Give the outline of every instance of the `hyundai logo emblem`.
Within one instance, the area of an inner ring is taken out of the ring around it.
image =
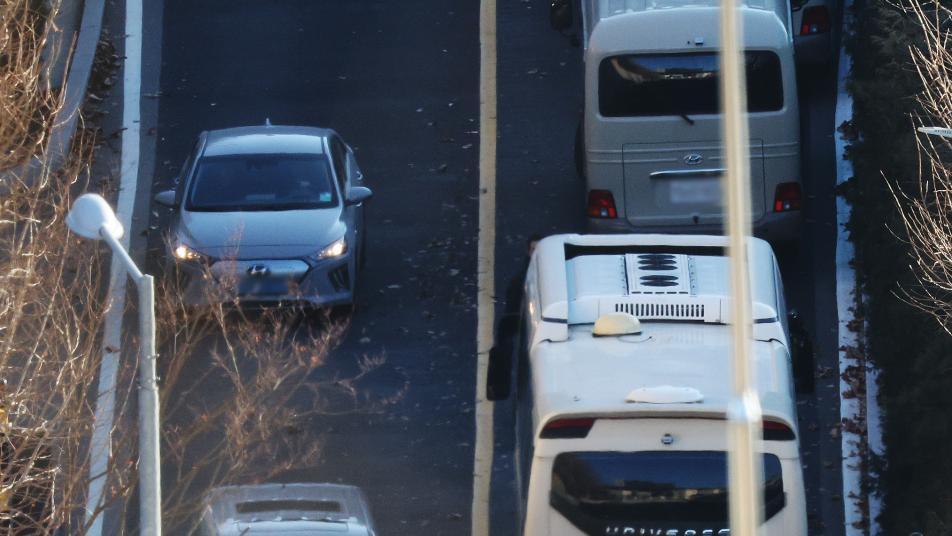
[[[693,153],[684,156],[683,159],[684,163],[688,165],[700,165],[703,161],[703,156],[697,153]]]
[[[264,277],[270,274],[270,269],[264,265],[257,264],[248,268],[247,272],[250,276],[255,277]]]

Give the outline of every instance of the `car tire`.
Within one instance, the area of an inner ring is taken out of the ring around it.
[[[359,272],[363,270],[366,264],[366,230],[363,230],[361,236],[359,247],[359,254],[358,258],[357,271]]]
[[[585,161],[586,152],[584,144],[584,137],[583,124],[580,120],[576,130],[574,142],[574,160],[575,170],[578,178],[583,180],[586,178],[585,167],[586,162]]]
[[[352,286],[351,302],[332,306],[331,311],[331,317],[338,319],[343,319],[354,316],[358,309],[359,287],[357,274],[354,274]],[[358,256],[357,265],[359,269],[360,259]]]

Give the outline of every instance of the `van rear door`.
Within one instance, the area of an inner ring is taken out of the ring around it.
[[[614,536],[648,534],[679,536],[714,536],[728,534],[728,501],[726,421],[719,419],[669,418],[596,419],[583,439],[540,439],[536,447],[530,495],[528,534]],[[773,536],[806,533],[805,498],[796,438],[793,429],[774,422],[769,428],[765,424],[762,460],[763,521],[762,534]]]
[[[719,140],[715,138],[707,141],[627,144],[623,145],[625,205],[629,222],[636,226],[709,224],[720,223],[722,219],[721,186],[720,181],[725,165]],[[752,220],[757,221],[764,215],[765,207],[764,197],[765,178],[762,140],[755,139],[750,142],[750,169],[752,212]]]
[[[606,132],[599,142],[623,153],[625,210],[629,222],[636,226],[709,224],[721,222],[720,186],[718,180],[725,165],[721,147],[719,87],[719,66],[716,51],[614,55],[603,58],[598,66],[598,127]],[[748,110],[751,114],[781,111],[784,106],[784,92],[780,58],[774,51],[750,50],[745,52]],[[764,151],[764,141],[758,138],[750,140],[752,217],[756,222],[766,211]]]
[[[636,452],[591,451],[561,453],[554,459],[550,506],[583,533],[591,535],[656,534],[700,534],[710,535],[729,534],[728,508],[727,458],[725,451],[642,451]],[[763,484],[766,520],[771,519],[785,507],[785,499],[781,461],[774,454],[764,454],[763,459]]]

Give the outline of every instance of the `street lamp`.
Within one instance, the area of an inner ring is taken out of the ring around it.
[[[154,287],[153,276],[142,273],[119,241],[125,231],[110,206],[100,195],[87,193],[77,198],[65,220],[70,230],[84,238],[105,240],[125,266],[127,272],[136,284],[138,292],[140,344],[139,353],[139,447],[140,533],[144,535],[161,536],[161,496],[158,392],[156,378]]]

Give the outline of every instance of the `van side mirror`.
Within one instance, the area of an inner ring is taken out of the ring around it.
[[[176,194],[175,190],[166,190],[158,193],[154,196],[154,201],[159,204],[168,207],[175,207],[176,203]]]
[[[494,345],[489,352],[489,359],[487,373],[486,398],[491,401],[498,401],[508,399],[510,394],[511,380],[511,355],[499,347]]]
[[[561,32],[571,29],[574,21],[572,0],[552,0],[550,7],[550,25],[555,30]]]
[[[815,362],[812,342],[801,317],[797,311],[793,310],[788,315],[788,321],[790,340],[790,349],[795,388],[798,393],[813,393],[815,386],[814,372]]]
[[[351,187],[346,199],[346,205],[357,205],[371,198],[373,194],[371,190],[368,188],[360,186]]]

